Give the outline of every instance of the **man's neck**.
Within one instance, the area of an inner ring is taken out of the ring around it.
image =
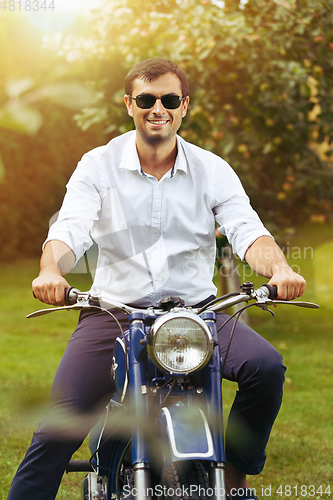
[[[137,133],[136,145],[141,167],[144,172],[153,176],[159,181],[174,165],[177,155],[177,141],[175,136],[173,141],[166,143],[148,144],[143,141]]]

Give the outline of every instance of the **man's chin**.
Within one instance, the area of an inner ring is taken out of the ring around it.
[[[149,143],[159,143],[168,142],[168,138],[164,137],[160,135],[148,135],[150,136],[146,136],[145,140]]]
[[[141,134],[140,135],[144,142],[148,144],[161,144],[170,142],[174,136],[172,135],[166,135],[159,132],[155,132],[157,133]]]

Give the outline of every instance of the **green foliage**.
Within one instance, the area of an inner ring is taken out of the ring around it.
[[[7,82],[6,89],[8,100],[0,109],[0,128],[3,128],[31,135],[36,134],[41,128],[43,121],[43,116],[41,112],[37,110],[35,104],[45,100],[53,103],[58,104],[72,110],[78,110],[89,104],[93,98],[93,94],[82,85],[74,82],[66,83],[56,83],[35,87],[32,78],[24,78],[17,80],[12,80]]]
[[[77,117],[80,126],[85,129],[94,123],[101,121],[111,135],[117,135],[133,127],[124,111],[123,98],[123,79],[128,70],[139,60],[156,56],[170,58],[180,64],[188,74],[191,88],[191,108],[180,132],[184,138],[218,154],[230,162],[240,176],[255,207],[268,225],[274,229],[293,225],[301,219],[315,215],[323,220],[333,213],[333,170],[328,155],[318,153],[313,147],[314,140],[321,142],[326,138],[327,150],[333,137],[333,109],[332,72],[333,64],[332,3],[318,0],[292,0],[288,3],[268,0],[251,0],[241,9],[233,2],[227,2],[227,8],[223,9],[214,0],[143,0],[108,0],[96,11],[91,23],[91,37],[57,41],[59,51],[82,64],[83,58],[90,69],[90,84],[98,93],[98,98]]]
[[[50,218],[59,210],[62,199],[65,193],[65,185],[81,156],[86,152],[86,148],[92,148],[96,146],[96,135],[92,131],[83,135],[72,121],[71,113],[44,105],[43,110],[46,115],[49,110],[49,115],[45,120],[42,128],[37,136],[28,136],[5,130],[1,131],[0,149],[5,167],[5,175],[3,180],[0,184],[0,237],[1,243],[0,260],[11,260],[21,255],[39,255],[41,251],[41,245],[46,237]]]
[[[65,184],[83,153],[102,142],[101,135],[95,127],[84,134],[73,122],[73,113],[92,100],[92,92],[79,81],[74,74],[68,74],[67,67],[54,60],[54,53],[40,51],[41,35],[28,28],[22,19],[12,14],[5,22],[0,16],[0,50],[2,63],[0,67],[0,211],[0,260],[11,260],[20,255],[40,255],[42,241],[46,238],[49,218],[59,209],[65,190]],[[16,44],[11,43],[14,37]]]

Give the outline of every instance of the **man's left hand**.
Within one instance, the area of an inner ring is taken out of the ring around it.
[[[306,287],[306,282],[304,278],[300,275],[293,271],[291,267],[287,266],[282,269],[277,270],[273,275],[269,282],[270,285],[277,285],[277,298],[283,300],[291,300],[301,296],[304,292]]]

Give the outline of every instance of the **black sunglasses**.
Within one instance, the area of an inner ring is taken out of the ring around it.
[[[167,109],[177,109],[185,99],[177,95],[172,94],[168,94],[158,98],[151,94],[141,94],[136,97],[129,96],[130,98],[135,100],[138,107],[142,109],[148,109],[152,108],[157,100],[161,100],[162,105]]]

